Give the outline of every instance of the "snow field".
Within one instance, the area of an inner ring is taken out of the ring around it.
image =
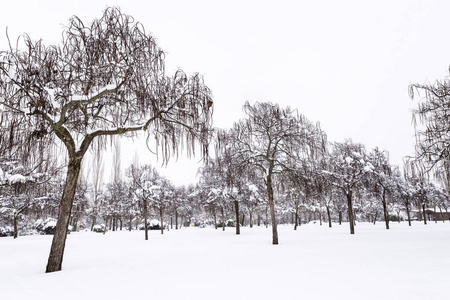
[[[144,231],[109,232],[105,235],[89,232],[74,232],[68,236],[62,271],[49,274],[44,273],[50,247],[52,236],[25,236],[15,240],[11,238],[0,238],[0,300],[77,299],[132,299],[136,297],[144,299],[370,299],[444,299],[449,295],[447,286],[450,281],[450,223],[430,223],[426,226],[418,222],[409,227],[404,223],[391,223],[391,230],[385,230],[383,222],[375,224],[357,223],[355,235],[350,235],[347,222],[342,225],[334,224],[332,229],[317,224],[301,225],[296,232],[292,226],[279,226],[280,245],[271,245],[271,227],[241,228],[241,235],[236,237],[234,228],[227,228],[225,232],[211,228],[185,228],[167,231],[162,235],[157,231],[149,231],[149,241],[144,241]]]

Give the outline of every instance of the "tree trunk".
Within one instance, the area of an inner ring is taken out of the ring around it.
[[[217,216],[215,210],[213,215],[214,219],[214,226],[217,231],[218,226],[217,228]]]
[[[161,208],[158,210],[160,211],[161,229],[161,234],[165,233],[164,232],[164,228],[163,217],[163,209]]]
[[[433,220],[434,218],[435,223],[437,223],[436,210],[436,205],[434,205],[433,216]]]
[[[253,226],[252,211],[250,211],[249,214],[249,219],[250,217],[249,223],[250,221],[249,225],[251,229]]]
[[[261,215],[262,214],[258,213],[257,220],[257,226],[260,226],[261,222]]]
[[[294,230],[297,230],[298,224],[298,207],[297,205],[295,210],[294,217]]]
[[[93,227],[95,226],[96,220],[96,216],[92,216],[92,217],[91,231],[93,231]]]
[[[129,229],[130,233],[132,229],[132,223],[133,217],[134,216],[130,215],[129,224]]]
[[[265,216],[266,216],[265,221],[266,228],[268,228],[268,221],[269,223],[268,218],[268,207],[266,207]]]
[[[175,229],[178,230],[178,213],[176,210],[175,215]]]
[[[148,214],[147,199],[145,199],[143,200],[144,210],[144,224],[145,236],[145,240],[148,240],[148,227],[147,220]]]
[[[326,205],[327,213],[328,220],[329,226],[329,228],[332,228],[331,215],[329,205]]]
[[[105,235],[107,230],[107,226],[109,218],[110,217],[106,216],[105,221],[105,226],[103,231],[103,235]]]
[[[221,209],[222,219],[222,228],[224,232],[225,230],[225,224],[224,213],[224,209],[222,205]]]
[[[441,206],[439,206],[440,214],[441,218],[443,222],[444,224],[445,222],[443,212]]]
[[[173,218],[171,215],[170,220],[170,229],[173,229]]]
[[[79,229],[77,228],[78,222],[78,218],[75,218],[74,220],[73,227],[73,231],[75,231],[75,232]]]
[[[348,218],[350,226],[350,234],[354,234],[355,233],[354,226],[353,206],[352,205],[352,192],[351,190],[347,190],[347,196],[348,214]]]
[[[411,226],[411,220],[410,215],[409,204],[407,201],[406,206],[406,207],[408,222],[409,226]]]
[[[424,225],[427,225],[427,221],[426,210],[426,206],[425,202],[422,203],[423,213]]]
[[[382,198],[382,202],[384,214],[385,224],[387,231],[389,228],[389,215],[387,210],[386,195],[386,191],[383,186]]]
[[[236,235],[240,235],[240,227],[239,210],[239,202],[235,200],[234,202],[236,218]]]
[[[77,184],[81,166],[82,157],[70,157],[67,172],[66,180],[62,197],[59,208],[59,212],[57,222],[46,269],[46,273],[53,272],[61,270],[65,245],[67,236],[69,221],[70,217]]]
[[[342,211],[339,210],[338,214],[339,218],[339,225],[342,225]]]
[[[269,203],[271,217],[272,229],[272,244],[277,246],[279,242],[278,239],[277,225],[275,211],[274,196],[272,184],[272,176],[271,167],[267,176],[267,187]]]
[[[17,215],[14,215],[13,220],[14,225],[13,223],[14,230],[13,235],[14,240],[15,239],[18,238],[18,222],[17,218],[18,219]]]

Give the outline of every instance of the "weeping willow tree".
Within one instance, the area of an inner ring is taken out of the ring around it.
[[[262,176],[267,193],[272,226],[272,244],[276,245],[279,243],[278,236],[276,214],[276,207],[275,177],[283,173],[294,170],[296,166],[291,162],[301,159],[314,157],[316,153],[322,151],[323,133],[318,125],[312,124],[307,118],[291,108],[281,108],[276,104],[265,102],[252,104],[245,102],[243,109],[247,117],[235,123],[233,127],[233,139],[236,155],[247,167],[258,170]]]
[[[213,102],[210,91],[204,84],[202,76],[196,74],[189,76],[179,69],[173,76],[165,76],[164,53],[157,45],[154,38],[146,32],[142,24],[134,21],[132,17],[124,14],[117,8],[107,8],[99,19],[87,24],[74,15],[62,35],[62,42],[56,45],[47,46],[40,40],[34,41],[26,34],[18,39],[15,46],[10,45],[9,50],[0,52],[0,84],[4,92],[0,97],[0,109],[8,111],[39,136],[45,136],[49,141],[62,143],[67,151],[68,161],[65,185],[60,204],[58,220],[49,256],[46,272],[61,271],[68,225],[82,160],[93,141],[98,139],[105,147],[107,137],[119,135],[132,136],[144,131],[148,138],[155,141],[165,162],[182,148],[190,155],[195,154],[196,144],[200,142],[202,155],[206,154],[210,133]]]
[[[447,188],[450,192],[449,184],[450,180],[450,80],[448,77],[443,80],[436,81],[434,84],[415,84],[410,86],[410,96],[418,102],[417,108],[413,110],[413,118],[416,129],[416,146],[417,158],[426,162],[428,166],[428,170],[433,170],[436,175]]]

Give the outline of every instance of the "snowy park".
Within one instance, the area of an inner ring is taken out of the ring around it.
[[[365,2],[353,0],[333,1],[254,0],[217,2],[204,0],[147,2],[79,0],[64,4],[54,0],[6,1],[0,11],[0,300],[150,299],[161,300],[277,300],[302,299],[331,300],[409,300],[450,299],[450,99],[449,46],[446,22],[450,4],[413,0]]]
[[[1,259],[0,280],[1,300],[80,299],[264,299],[445,299],[448,295],[450,260],[448,253],[450,246],[450,223],[427,223],[414,222],[410,228],[406,222],[398,223],[392,221],[390,230],[385,229],[382,222],[375,224],[357,223],[355,235],[348,235],[348,224],[333,224],[332,228],[311,223],[301,225],[295,232],[292,226],[279,226],[280,245],[271,245],[270,228],[260,227],[243,227],[239,236],[235,234],[234,228],[219,229],[194,227],[165,231],[163,235],[158,231],[150,231],[149,239],[145,242],[143,231],[117,231],[104,234],[82,231],[68,235],[63,270],[49,274],[44,273],[52,236],[44,235],[25,236],[15,240],[8,238],[0,239]]]

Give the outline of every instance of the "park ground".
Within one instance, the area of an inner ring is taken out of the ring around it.
[[[236,236],[233,228],[220,229],[196,227],[165,231],[163,235],[158,231],[150,231],[149,240],[145,241],[143,231],[119,231],[102,234],[85,231],[71,233],[68,237],[62,271],[48,274],[44,274],[52,237],[43,235],[22,236],[15,240],[11,238],[0,238],[0,299],[6,300],[75,299],[197,299],[335,299],[409,299],[450,299],[450,223],[413,223],[410,228],[406,222],[391,224],[391,230],[384,229],[384,223],[380,222],[375,225],[367,223],[357,223],[355,235],[350,235],[347,223],[330,227],[313,223],[301,226],[294,232],[293,226],[279,225],[279,245],[272,245],[271,228],[259,227],[241,228],[241,235]]]

